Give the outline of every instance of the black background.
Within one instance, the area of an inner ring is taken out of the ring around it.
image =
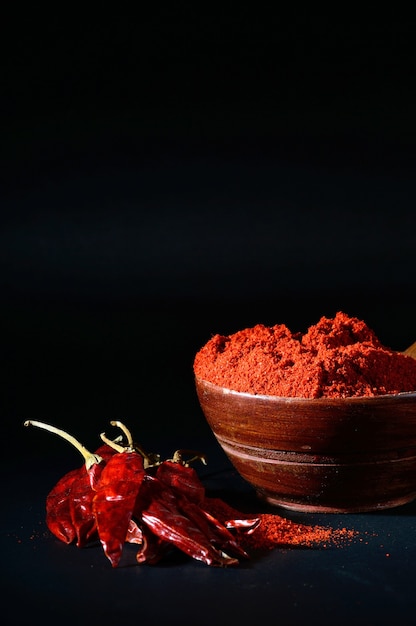
[[[414,305],[410,300],[415,284],[415,80],[414,20],[400,13],[358,15],[261,13],[251,8],[207,10],[179,4],[146,12],[87,15],[74,13],[24,14],[3,22],[1,173],[1,314],[4,373],[2,378],[1,411],[7,442],[4,459],[32,454],[32,473],[63,455],[73,463],[73,452],[46,433],[23,429],[23,419],[39,419],[66,428],[92,448],[111,419],[123,419],[144,444],[163,449],[166,437],[176,448],[212,438],[195,398],[192,367],[194,353],[215,333],[229,333],[256,323],[285,323],[293,330],[305,330],[323,315],[330,316],[341,310],[366,320],[385,344],[401,351],[415,340]]]
[[[136,15],[121,12],[111,15],[26,14],[5,24],[2,90],[3,113],[2,154],[1,302],[6,368],[4,416],[15,421],[27,416],[54,420],[58,398],[65,423],[101,422],[114,414],[146,421],[146,402],[152,398],[151,421],[172,426],[169,407],[183,405],[182,420],[198,428],[193,399],[192,356],[215,333],[228,333],[256,323],[285,323],[293,330],[301,330],[341,309],[366,320],[386,344],[400,351],[414,340],[414,310],[409,297],[414,286],[415,116],[413,21],[406,15],[345,15],[342,20],[331,14],[266,14],[247,9],[208,11],[179,5]]]

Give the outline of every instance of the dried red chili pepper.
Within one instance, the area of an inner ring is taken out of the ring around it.
[[[117,449],[119,453],[112,457],[103,471],[94,501],[95,512],[100,539],[106,555],[114,567],[118,565],[127,536],[129,523],[136,522],[141,529],[143,542],[136,558],[139,563],[157,563],[173,545],[183,552],[210,565],[228,566],[238,564],[238,558],[248,558],[247,554],[238,544],[230,531],[211,515],[201,508],[205,495],[205,490],[195,471],[187,464],[197,458],[205,462],[204,455],[197,454],[187,462],[182,459],[186,451],[177,450],[172,459],[161,462],[159,458],[146,455],[140,447],[135,447],[130,433],[121,422],[113,421],[112,425],[119,426],[127,437],[127,447],[115,445],[102,434],[102,439]]]
[[[159,480],[166,485],[172,488],[183,495],[187,496],[189,500],[198,504],[202,504],[205,496],[205,489],[198,476],[194,468],[188,464],[195,460],[200,460],[206,465],[206,460],[204,455],[197,453],[185,463],[183,459],[184,454],[189,451],[179,450],[174,453],[172,460],[167,460],[161,463],[157,468],[156,475]]]
[[[87,451],[74,437],[52,426],[40,422],[28,421],[24,424],[38,426],[61,436],[71,442],[81,453],[85,460],[84,466],[67,473],[47,496],[47,525],[56,536],[67,543],[76,541],[77,547],[82,547],[93,538],[99,538],[105,554],[114,568],[118,565],[126,542],[139,545],[137,563],[155,564],[173,547],[209,565],[225,566],[238,564],[240,558],[248,558],[247,553],[238,543],[227,527],[249,531],[257,525],[258,520],[230,520],[224,525],[204,508],[205,490],[195,470],[189,466],[189,462],[199,459],[205,463],[205,457],[198,453],[185,463],[183,456],[190,451],[176,451],[172,459],[161,462],[159,455],[149,455],[133,442],[130,432],[121,422],[113,421],[111,425],[120,427],[127,438],[127,446],[120,445],[121,436],[112,442],[102,433],[103,445],[93,454]]]
[[[121,557],[124,544],[127,538],[131,539],[132,533],[132,517],[137,495],[145,474],[143,456],[136,451],[130,434],[120,422],[116,421],[111,423],[123,429],[128,439],[128,445],[124,447],[107,440],[104,434],[100,435],[107,443],[115,448],[116,452],[109,460],[102,472],[93,500],[93,510],[96,520],[99,538],[105,554],[110,561],[113,567],[117,567]],[[137,530],[134,536],[138,540]]]
[[[93,454],[103,459],[98,463],[94,464],[85,472],[81,471],[81,475],[76,480],[73,485],[70,502],[70,507],[71,515],[76,527],[77,533],[77,539],[76,546],[83,547],[91,541],[97,539],[97,522],[93,506],[93,499],[105,467],[107,463],[116,452],[106,444],[104,444]]]
[[[179,494],[164,484],[156,477],[149,476],[141,488],[148,490],[147,497],[148,505],[139,512],[140,518],[155,535],[175,546],[188,555],[209,565],[226,566],[239,564],[237,557],[248,558],[247,554],[236,542],[232,534],[213,517],[207,513],[183,494]],[[136,509],[135,514],[139,514]]]
[[[31,425],[41,428],[58,435],[72,444],[81,454],[85,460],[84,465],[79,468],[72,470],[62,477],[48,495],[46,499],[46,523],[50,531],[59,539],[68,544],[75,541],[78,547],[82,547],[96,537],[97,527],[92,504],[95,488],[100,478],[101,473],[105,465],[105,459],[109,459],[114,454],[114,450],[107,445],[103,445],[94,453],[89,452],[81,443],[68,433],[51,425],[36,421],[29,420],[24,423],[25,427]]]
[[[199,522],[212,532],[212,525],[217,526],[217,531],[230,541],[234,541],[234,537],[228,532],[224,533],[224,529],[232,529],[243,530],[248,533],[253,532],[260,522],[260,518],[240,519],[230,519],[223,525],[206,510],[205,504],[206,500],[205,495],[205,488],[201,482],[195,469],[187,465],[191,462],[198,459],[206,464],[205,456],[191,451],[179,450],[175,452],[172,460],[166,460],[159,466],[156,473],[156,477],[182,495],[186,495],[189,500],[193,503],[199,505],[198,507],[190,506],[183,501],[183,506],[186,504],[189,515],[197,515]],[[193,454],[193,457],[185,463],[183,459],[185,453]],[[206,518],[209,518],[211,524],[207,525]]]
[[[60,479],[47,496],[46,501],[46,524],[49,529],[57,538],[66,543],[69,544],[76,540],[77,533],[73,521],[70,508],[70,501],[73,482],[79,477],[79,467],[67,473]]]
[[[167,472],[165,462],[161,463],[159,455],[148,454],[138,445],[134,443],[131,434],[120,421],[112,421],[111,425],[121,428],[127,438],[127,446],[121,446],[116,442],[108,440],[104,433],[100,437],[117,452],[101,476],[100,484],[94,499],[94,512],[97,524],[99,537],[104,551],[112,566],[116,567],[121,559],[124,542],[142,544],[137,558],[138,562],[157,563],[171,545],[159,539],[144,527],[140,527],[132,517],[139,509],[137,502],[148,504],[145,491],[140,493],[142,480],[148,478],[144,470],[151,471],[155,468],[160,471],[166,481],[175,483],[177,488],[187,489],[198,500],[202,498],[205,490],[192,469],[172,462],[171,472]],[[177,470],[179,466],[183,471],[179,474]],[[177,451],[175,459],[179,460]]]
[[[105,553],[113,567],[117,566],[121,556],[123,547],[127,537],[137,495],[144,476],[143,459],[136,451],[125,451],[114,455],[108,462],[101,475],[101,479],[93,500],[93,508],[98,530],[98,535]]]

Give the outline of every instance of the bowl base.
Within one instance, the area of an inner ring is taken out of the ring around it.
[[[280,507],[289,510],[307,513],[358,513],[371,512],[398,507],[409,503],[416,499],[416,492],[402,497],[382,502],[371,503],[352,505],[346,507],[342,507],[334,505],[303,503],[295,502],[284,500],[276,496],[269,495],[257,490],[257,496],[262,500],[273,506]]]

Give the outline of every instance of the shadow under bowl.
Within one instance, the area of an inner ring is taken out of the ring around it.
[[[254,487],[259,497],[274,505],[305,512],[345,513],[362,512],[391,508],[407,503],[416,498],[416,392],[370,397],[304,399],[300,398],[286,398],[237,392],[196,378],[196,390],[202,411],[218,442],[239,474]]]

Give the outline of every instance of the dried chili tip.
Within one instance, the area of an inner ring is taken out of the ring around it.
[[[144,541],[143,531],[142,530],[133,519],[131,519],[128,526],[126,538],[126,542],[133,544],[143,545]]]
[[[219,497],[206,497],[202,508],[215,517],[226,526],[230,528],[245,530],[247,534],[253,533],[261,523],[261,516],[252,517],[252,514],[245,514],[231,506]]]
[[[250,535],[258,529],[262,521],[262,516],[255,517],[245,516],[243,513],[235,509],[219,498],[215,497],[206,497],[202,506],[206,512],[214,517],[230,531],[236,531],[238,539],[245,536]]]
[[[261,517],[256,518],[240,519],[232,519],[224,521],[224,525],[227,529],[231,529],[240,531],[244,531],[245,534],[249,535],[253,533],[257,529],[261,523]]]
[[[136,553],[136,560],[138,564],[143,564],[154,565],[161,561],[164,556],[171,550],[171,543],[157,536],[153,533],[143,524],[142,534],[143,538],[142,548]]]

